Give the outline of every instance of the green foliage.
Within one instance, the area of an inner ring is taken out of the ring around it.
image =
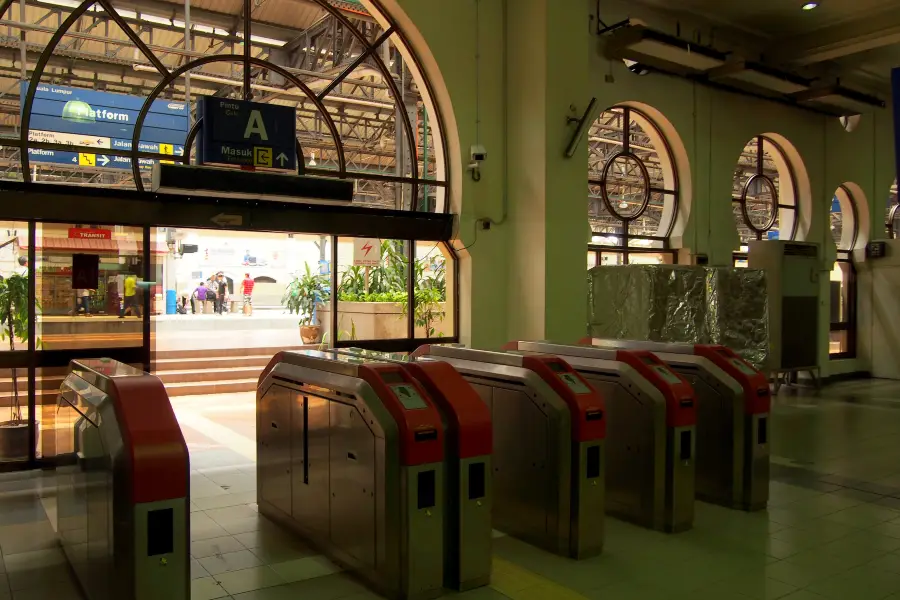
[[[409,302],[407,291],[408,263],[404,241],[384,240],[381,245],[381,261],[379,265],[368,269],[368,288],[366,268],[358,266],[348,267],[342,276],[338,289],[338,300],[346,302],[386,302],[398,304],[402,308],[404,319],[407,313]],[[447,314],[442,305],[446,302],[446,279],[444,262],[427,256],[414,262],[414,317],[416,326],[425,328],[426,337],[443,336],[436,329],[436,325],[443,321]]]
[[[287,285],[281,303],[292,314],[298,314],[300,318],[300,326],[307,326],[315,324],[316,305],[326,302],[329,296],[328,289],[329,280],[327,275],[312,272],[308,264],[304,265],[305,271],[301,276],[297,276]]]
[[[343,331],[338,331],[337,338],[338,341],[345,340],[355,341],[357,338],[357,332],[354,319],[351,319],[351,332]],[[323,336],[319,349],[324,351],[328,346],[328,331]]]
[[[29,304],[28,297],[29,279],[27,274],[21,274],[15,273],[4,279],[0,279],[0,340],[9,340],[10,350],[15,350],[16,341],[23,343],[28,341]],[[13,368],[12,373],[13,395],[14,399],[11,409],[10,420],[21,421],[23,417],[20,402],[17,369]],[[40,310],[40,304],[36,303],[36,312]],[[40,347],[40,340],[36,340],[36,345]]]

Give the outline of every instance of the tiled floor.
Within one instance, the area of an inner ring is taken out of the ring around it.
[[[736,600],[784,598],[790,600],[900,600],[900,382],[867,381],[838,384],[815,396],[784,392],[776,401],[772,435],[773,460],[770,509],[752,515],[697,502],[694,529],[677,535],[658,534],[608,518],[604,555],[580,563],[556,557],[504,536],[495,538],[492,586],[457,596],[469,600],[561,600],[591,598],[607,600]],[[252,431],[252,397],[234,395],[205,399],[177,398],[176,407],[192,452],[192,600],[231,598],[238,600],[359,600],[376,597],[298,540],[280,531],[256,513]],[[0,477],[0,597],[79,599],[50,525],[54,508],[52,475],[33,474]]]

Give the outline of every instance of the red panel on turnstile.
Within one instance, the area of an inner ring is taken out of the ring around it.
[[[770,412],[771,402],[771,395],[768,381],[765,375],[748,363],[732,350],[724,346],[716,345],[694,345],[694,351],[696,355],[706,358],[740,383],[744,391],[746,414],[761,414]]]
[[[696,402],[694,390],[688,381],[670,369],[668,365],[651,352],[642,350],[618,350],[615,355],[618,361],[630,366],[651,383],[663,394],[667,405],[666,414],[667,427],[682,427],[696,424]]]
[[[189,455],[187,447],[164,386],[158,378],[148,375],[139,377],[110,378],[115,412],[124,444],[124,454],[130,465],[132,476],[131,500],[134,504],[175,499],[187,496],[189,476]]]
[[[458,371],[448,363],[436,361],[433,362],[414,362],[403,365],[422,385],[436,404],[442,408],[449,425],[447,435],[456,434],[459,459],[463,459],[492,454],[492,425],[490,409]]]
[[[605,405],[601,394],[596,390],[564,360],[556,356],[542,355],[527,355],[522,357],[523,367],[533,372],[543,379],[561,398],[569,406],[572,417],[573,440],[577,442],[605,439],[606,427]],[[586,391],[582,393],[578,393],[560,377],[559,372],[574,378],[582,384]]]
[[[443,427],[440,415],[429,396],[420,384],[401,366],[392,364],[368,364],[358,366],[358,376],[372,387],[394,419],[397,425],[401,444],[400,457],[402,466],[410,466],[441,462],[444,454]],[[413,387],[425,403],[423,408],[411,409],[405,408],[396,394],[393,387],[386,382],[385,379],[399,378],[403,385]]]

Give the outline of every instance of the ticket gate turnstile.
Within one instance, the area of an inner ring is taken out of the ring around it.
[[[190,516],[189,483],[190,470],[188,449],[161,380],[123,363],[104,358],[72,361],[58,395],[55,433],[58,453],[56,528],[64,553],[88,600],[190,600]]]
[[[608,513],[643,526],[667,532],[677,532],[690,529],[693,523],[695,491],[696,410],[694,393],[689,384],[650,352],[641,351],[627,352],[541,342],[518,341],[507,344],[506,350],[560,356],[605,395],[609,423],[607,433],[606,505]]]
[[[601,553],[604,536],[604,441],[606,426],[603,398],[561,358],[544,356],[526,356],[437,345],[420,347],[413,355],[418,359],[427,358],[449,363],[468,381],[490,409],[493,427],[493,523],[497,529],[554,553],[575,558],[584,558]]]
[[[697,497],[705,501],[743,510],[752,511],[765,509],[768,502],[770,457],[769,434],[769,416],[771,408],[771,395],[767,377],[730,349],[723,346],[666,343],[628,340],[587,339],[582,342],[599,347],[650,350],[692,383],[698,398],[697,481]]]
[[[440,414],[422,386],[401,365],[374,362],[329,351],[307,350],[277,353],[261,375],[257,392],[257,490],[259,513],[295,531],[340,564],[353,571],[378,592],[390,598],[413,600],[435,598],[442,594],[443,565],[444,457],[443,427]]]
[[[461,592],[489,584],[492,560],[492,524],[491,519],[492,495],[492,428],[490,410],[468,383],[450,364],[438,361],[411,362],[409,358],[401,355],[351,348],[335,352],[369,359],[400,364],[421,384],[441,414],[445,431],[444,474],[444,586]]]

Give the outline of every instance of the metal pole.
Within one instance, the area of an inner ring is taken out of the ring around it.
[[[37,267],[35,263],[36,257],[36,230],[37,224],[34,220],[28,223],[28,263],[27,267],[28,281],[28,301],[29,305],[28,334],[28,378],[27,387],[29,419],[29,463],[33,465],[36,460],[36,449],[37,433],[36,428],[38,424],[36,412],[36,377],[37,359],[36,352],[37,324],[36,279]],[[14,394],[18,391],[13,389]]]
[[[244,54],[243,85],[243,94],[244,100],[252,100],[251,77],[251,28],[250,24],[251,14],[251,0],[244,0],[243,9],[244,20],[243,27],[244,32],[243,43]]]
[[[185,50],[191,52],[194,50],[191,29],[190,4],[190,0],[184,0],[184,21],[185,27],[184,38]],[[185,101],[188,114],[188,130],[193,124],[193,114],[191,110],[191,80],[190,73],[186,72],[184,77],[185,81]],[[185,153],[189,153],[189,149],[185,147]]]

